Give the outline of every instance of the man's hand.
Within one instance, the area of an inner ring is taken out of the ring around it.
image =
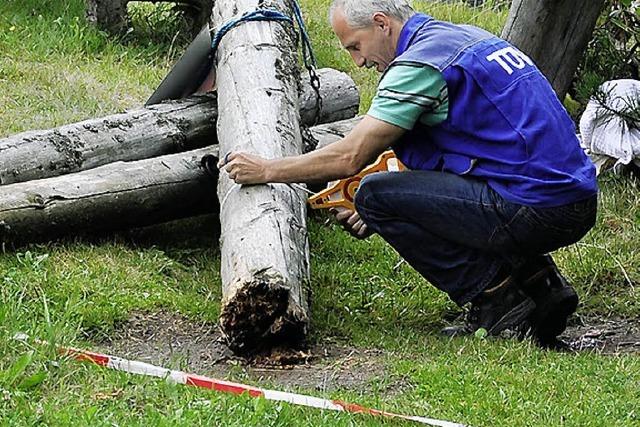
[[[233,180],[238,184],[259,184],[268,182],[268,170],[269,160],[263,158],[259,156],[247,153],[229,153],[218,162],[218,168],[225,171],[229,174],[229,178]]]
[[[373,233],[362,220],[357,212],[348,209],[344,209],[339,211],[335,209],[331,209],[330,212],[335,215],[336,218],[346,231],[347,231],[353,236],[360,239],[365,239]]]

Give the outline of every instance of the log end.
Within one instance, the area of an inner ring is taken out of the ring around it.
[[[220,319],[220,327],[230,349],[236,353],[249,354],[266,351],[274,347],[286,346],[299,347],[304,341],[307,334],[309,321],[306,307],[301,306],[283,280],[272,275],[254,276],[252,282],[243,284],[233,296],[233,297],[224,303]]]

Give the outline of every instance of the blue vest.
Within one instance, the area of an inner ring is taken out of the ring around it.
[[[400,35],[395,58],[390,66],[403,63],[429,65],[441,72],[448,88],[449,107],[447,120],[435,126],[427,127],[419,123],[394,145],[393,149],[402,162],[411,169],[448,171],[455,174],[473,176],[484,180],[505,199],[520,204],[539,207],[554,207],[588,198],[598,193],[594,166],[580,147],[572,120],[561,104],[547,80],[528,57],[508,43],[479,28],[438,21],[426,15],[416,14],[405,24]]]

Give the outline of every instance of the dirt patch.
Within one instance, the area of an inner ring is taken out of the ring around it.
[[[628,319],[605,319],[597,318],[595,319],[582,319],[579,325],[569,327],[565,333],[560,337],[568,346],[568,350],[577,352],[592,351],[603,354],[613,355],[628,354],[640,354],[640,320]]]
[[[261,355],[248,359],[237,357],[228,349],[216,324],[198,323],[179,315],[165,312],[149,313],[138,312],[120,326],[108,341],[99,342],[97,351],[125,358],[142,361],[165,367],[226,379],[254,383],[266,381],[285,390],[292,390],[298,387],[323,391],[332,391],[338,389],[364,390],[372,388],[375,379],[382,377],[384,367],[382,350],[362,349],[331,343],[323,343],[302,351],[276,349],[267,355]]]
[[[275,349],[270,354],[255,356],[249,359],[236,356],[227,348],[216,324],[195,322],[180,315],[166,312],[148,313],[137,312],[119,327],[109,340],[98,344],[98,351],[130,359],[142,361],[165,367],[236,381],[258,384],[266,381],[267,385],[290,391],[300,388],[330,391],[341,389],[365,391],[380,387],[379,380],[385,379],[387,394],[394,394],[409,386],[402,378],[390,379],[384,373],[384,355],[382,350],[357,348],[330,342],[315,345],[306,350]],[[640,321],[629,319],[608,320],[600,319],[582,319],[579,325],[570,326],[561,338],[567,345],[562,349],[573,352],[594,352],[607,355],[640,354]]]
[[[197,369],[218,364],[222,361],[232,359],[233,355],[223,343],[216,325],[195,322],[178,315],[163,312],[151,313],[143,313],[139,312],[133,314],[128,321],[124,322],[107,341],[100,342],[99,347],[101,351],[121,357],[129,358],[176,369]]]

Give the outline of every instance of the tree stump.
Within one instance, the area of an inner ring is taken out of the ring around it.
[[[127,31],[129,24],[129,18],[127,8],[127,4],[132,0],[87,0],[86,7],[86,16],[88,21],[103,30],[116,35],[123,35]],[[209,20],[213,4],[213,0],[137,0],[153,3],[174,3],[176,13],[181,13],[186,21],[185,23],[191,36],[196,36],[200,30]]]
[[[88,21],[99,28],[112,34],[121,35],[125,33],[128,27],[128,21],[127,4],[130,0],[87,0],[86,16]]]

